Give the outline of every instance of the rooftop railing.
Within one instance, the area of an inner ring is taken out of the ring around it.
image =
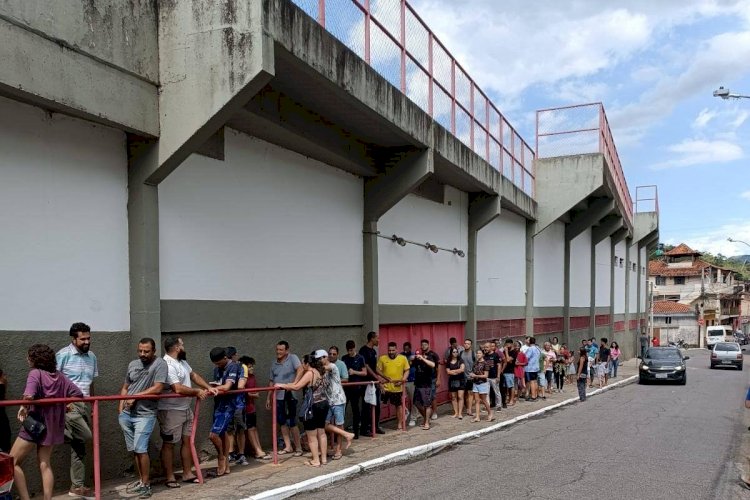
[[[534,152],[470,76],[464,68],[440,41],[406,0],[291,0],[328,31],[361,57],[375,70],[443,126],[527,194],[533,197],[535,193]]]
[[[603,154],[615,184],[615,188],[624,208],[626,217],[631,223],[633,216],[633,203],[622,168],[603,105],[599,103],[585,104],[539,110],[536,114],[536,157],[541,158],[591,153],[599,153]]]
[[[636,194],[635,211],[636,213],[643,212],[659,212],[658,189],[656,185],[645,185],[636,187]]]

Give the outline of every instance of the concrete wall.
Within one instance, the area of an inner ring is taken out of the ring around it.
[[[618,264],[615,268],[614,279],[614,301],[614,314],[624,314],[625,310],[625,296],[626,292],[625,287],[625,273],[628,272],[625,260],[625,251],[626,245],[624,241],[620,241],[615,247],[615,255],[618,259]],[[620,257],[623,261],[623,265],[620,268],[619,261]]]
[[[661,345],[667,345],[668,342],[680,339],[691,345],[699,345],[699,328],[696,315],[674,315],[670,316],[664,315],[654,315],[654,328],[659,330],[659,334]],[[671,318],[670,323],[666,323],[667,317]]]
[[[414,245],[400,246],[386,239],[379,239],[378,247],[379,257],[379,298],[381,304],[438,305],[465,305],[467,301],[467,259],[444,251],[434,253]],[[446,185],[444,203],[439,203],[414,195],[408,195],[381,218],[378,227],[381,234],[389,236],[393,234],[415,242],[428,242],[447,249],[459,248],[467,252],[468,240],[468,195]]]
[[[534,240],[534,307],[562,307],[564,300],[564,250],[565,224],[556,221],[549,226],[536,236]]]
[[[643,270],[641,269],[638,270],[638,285],[641,290],[641,301],[639,307],[639,311],[643,312],[646,311],[646,306],[648,302],[648,296],[647,277],[648,267],[647,252],[645,248],[641,248],[640,251],[641,263],[641,267],[645,269],[645,275]]]
[[[571,257],[570,307],[590,307],[590,294],[591,270],[590,266],[591,252],[591,229],[587,229],[571,241]]]
[[[85,321],[98,331],[129,331],[129,297],[127,219],[127,171],[124,133],[60,115],[50,115],[37,108],[0,98],[0,227],[3,243],[0,247],[0,275],[5,286],[0,290],[0,330],[21,331],[65,331],[74,321]]]
[[[226,130],[226,157],[224,162],[194,155],[160,185],[160,274],[162,299],[351,303],[363,303],[362,266],[362,179],[238,132]]]
[[[32,31],[39,32],[65,46],[128,72],[136,74],[147,81],[158,82],[157,14],[155,0],[98,0],[94,2],[87,0],[66,0],[62,2],[43,2],[24,0],[6,0],[0,4],[0,15],[13,23]]]
[[[595,303],[597,307],[610,307],[610,290],[612,285],[611,280],[611,261],[610,257],[611,245],[609,236],[597,244],[595,248],[596,268],[596,301]]]
[[[479,231],[477,246],[477,305],[494,305],[523,306],[525,302],[526,277],[525,254],[525,232],[526,220],[518,215],[505,211],[495,220]]]
[[[631,246],[630,251],[631,268],[627,270],[630,276],[629,287],[629,312],[632,314],[638,310],[637,295],[638,286],[639,286],[640,271],[637,266],[638,249],[637,244]],[[636,268],[635,271],[632,270],[632,264],[636,264]]]

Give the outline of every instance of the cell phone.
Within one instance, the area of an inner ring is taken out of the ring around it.
[[[420,355],[422,354],[420,350],[416,350],[415,355],[419,356]]]

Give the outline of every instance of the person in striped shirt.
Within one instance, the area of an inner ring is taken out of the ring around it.
[[[58,369],[79,388],[85,397],[93,396],[93,388],[94,378],[98,376],[98,368],[96,355],[90,350],[91,340],[91,328],[84,323],[76,322],[70,328],[71,343],[56,353],[56,360]],[[70,403],[67,407],[65,422],[65,438],[71,445],[71,463],[70,470],[71,486],[69,492],[70,496],[76,496],[86,498],[94,498],[91,489],[85,486],[86,473],[85,468],[86,442],[92,439],[89,416],[86,403]]]

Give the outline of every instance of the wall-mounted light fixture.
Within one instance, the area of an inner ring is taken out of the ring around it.
[[[409,244],[421,247],[434,253],[441,251],[449,252],[459,257],[464,258],[466,255],[464,251],[455,247],[451,249],[440,247],[430,242],[420,243],[406,239],[395,234],[389,236],[381,235],[379,232],[375,234],[380,238],[387,239],[403,247],[408,243]]]

